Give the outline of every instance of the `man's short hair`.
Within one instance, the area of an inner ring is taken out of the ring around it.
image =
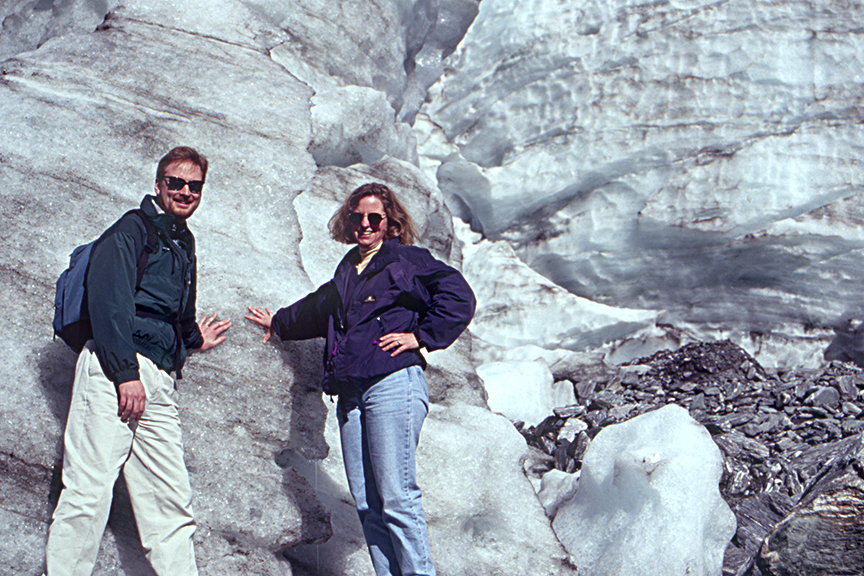
[[[188,161],[198,166],[202,173],[202,180],[206,180],[208,161],[205,156],[199,153],[193,148],[186,146],[178,146],[169,151],[159,162],[157,169],[156,181],[160,181],[165,175],[165,172],[168,166],[175,162],[181,162]]]

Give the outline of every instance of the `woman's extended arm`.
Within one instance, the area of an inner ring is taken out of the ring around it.
[[[274,314],[267,308],[261,309],[257,307],[247,306],[250,314],[244,315],[245,318],[267,329],[264,340],[266,344],[274,333],[283,340],[300,340],[326,336],[328,319],[334,309],[338,295],[332,281],[323,285],[313,292],[291,305],[280,309]]]

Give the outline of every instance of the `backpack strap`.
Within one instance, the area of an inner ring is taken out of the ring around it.
[[[144,224],[147,234],[147,242],[144,249],[139,257],[137,266],[136,291],[139,289],[143,278],[149,256],[149,254],[157,252],[158,246],[158,239],[150,219],[142,209],[138,208],[129,211],[128,213],[133,213],[139,216]]]

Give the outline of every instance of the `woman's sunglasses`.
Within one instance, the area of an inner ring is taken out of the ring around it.
[[[200,180],[192,181],[186,181],[180,178],[169,176],[164,176],[164,179],[168,188],[173,191],[177,191],[182,190],[183,187],[188,185],[190,193],[199,194],[202,192],[204,181]]]
[[[369,213],[365,215],[367,217],[370,225],[373,229],[377,229],[380,224],[387,216],[377,213]],[[357,226],[361,224],[364,218],[364,214],[356,212],[352,212],[348,217],[351,224]]]

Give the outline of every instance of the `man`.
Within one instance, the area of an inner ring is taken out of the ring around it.
[[[93,336],[79,356],[64,440],[63,490],[53,516],[46,549],[47,576],[89,576],[92,572],[109,513],[113,486],[121,470],[124,474],[142,544],[149,562],[158,576],[184,576],[197,574],[192,538],[195,528],[191,504],[192,494],[184,459],[173,372],[179,376],[188,351],[209,349],[223,342],[231,320],[216,321],[216,314],[196,322],[196,266],[194,238],[185,223],[199,206],[208,164],[206,158],[190,147],[176,147],[158,162],[154,196],[144,196],[141,206],[158,240],[155,252],[149,254],[144,275],[136,288],[138,259],[148,244],[148,228],[139,214],[129,213],[107,230],[92,251],[87,278],[87,293]]]

